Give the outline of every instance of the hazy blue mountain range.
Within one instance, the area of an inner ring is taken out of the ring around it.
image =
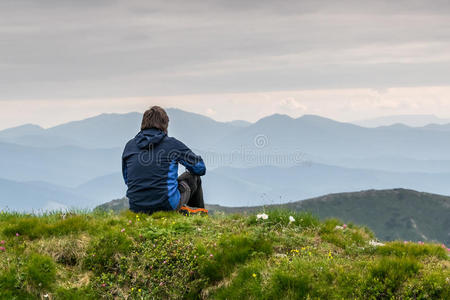
[[[121,168],[121,158],[122,149],[118,148],[112,149],[87,149],[76,146],[66,146],[46,148],[31,146],[26,146],[0,142],[0,153],[1,177],[18,181],[29,181],[38,180],[69,187],[73,187],[89,180],[109,173],[116,172]]]
[[[79,121],[75,121],[53,127],[47,129],[43,129],[35,125],[26,125],[0,131],[0,140],[21,145],[49,147],[64,146],[70,145],[87,148],[113,148],[117,147],[122,148],[126,142],[136,135],[140,128],[141,121],[142,117],[142,113],[127,113],[125,114],[104,114]],[[171,135],[182,138],[187,140],[191,146],[195,148],[199,146],[204,149],[207,149],[221,138],[244,126],[241,125],[247,123],[244,121],[236,121],[228,123],[218,122],[210,118],[197,114],[187,112],[176,109],[168,109],[167,111],[171,120],[169,129]]]
[[[0,131],[0,138],[12,138],[31,135],[39,135],[41,134],[46,130],[41,127],[37,125],[31,124],[27,124],[19,126],[11,128],[10,128]]]
[[[441,194],[450,195],[450,172],[437,174],[423,173],[412,173],[392,172],[345,168],[313,163],[308,165],[284,168],[270,166],[250,168],[233,168],[223,167],[214,170],[214,177],[230,179],[240,183],[236,191],[244,191],[252,196],[241,197],[233,191],[228,192],[224,184],[222,193],[214,193],[221,185],[220,181],[211,184],[208,177],[205,178],[205,187],[208,203],[229,206],[241,206],[261,204],[274,204],[300,200],[330,193],[347,192],[369,189],[390,189],[400,187]]]
[[[130,113],[126,114],[104,114],[79,121],[75,121],[46,129],[41,128],[39,129],[34,126],[29,125],[8,129],[4,137],[3,130],[0,134],[0,138],[7,142],[28,146],[51,147],[65,146],[69,145],[87,148],[111,148],[118,147],[129,140],[130,135],[138,129],[140,124],[141,114],[137,113]]]
[[[72,207],[87,207],[91,201],[81,195],[64,188],[46,183],[32,182],[18,182],[4,179],[0,179],[0,210],[28,211],[27,212],[42,210],[55,210]]]
[[[403,172],[408,173],[412,172],[419,173],[445,173],[450,171],[450,160],[425,160],[405,158],[403,157],[379,156],[381,157],[369,158],[364,158],[358,159],[354,158],[324,159],[317,159],[317,161],[326,164],[331,164],[343,167],[356,168],[394,172]]]
[[[230,124],[234,125],[234,126],[243,128],[244,127],[250,126],[252,123],[247,121],[241,120],[234,120],[236,121],[231,121]]]
[[[435,124],[430,124],[425,126],[422,128],[433,130],[450,131],[450,124],[445,124],[441,125]]]
[[[284,202],[298,200],[330,193],[377,188],[408,188],[435,193],[450,194],[447,184],[450,172],[450,125],[429,125],[419,128],[397,125],[374,128],[365,128],[352,124],[339,122],[317,116],[307,115],[296,119],[283,115],[272,115],[253,123],[243,121],[217,122],[208,117],[175,109],[167,109],[171,119],[169,134],[178,138],[204,157],[209,169],[204,181],[208,202],[228,206],[245,204],[252,205]],[[123,196],[125,189],[120,173],[121,155],[124,144],[139,131],[142,114],[138,113],[106,114],[45,129],[35,125],[29,124],[0,131],[0,163],[4,188],[3,206],[20,207],[21,203],[34,203],[36,208],[46,207],[48,203],[83,205],[83,203],[97,204]],[[8,184],[14,187],[23,184],[21,193],[6,192]],[[55,197],[44,196],[51,186]],[[40,182],[39,187],[29,182]],[[31,193],[35,199],[30,200]]]
[[[374,128],[365,128],[351,124],[338,122],[317,116],[309,115],[294,119],[284,115],[274,115],[264,118],[253,124],[246,124],[245,126],[233,125],[237,122],[224,123],[215,121],[207,117],[170,108],[168,112],[171,118],[170,134],[183,140],[193,148],[218,152],[234,152],[243,150],[276,153],[285,153],[302,152],[315,157],[332,158],[337,157],[370,158],[384,156],[394,156],[417,159],[450,160],[450,133],[447,125],[435,125],[422,128],[414,128],[402,125],[397,125]],[[47,129],[40,129],[30,125],[18,127],[0,132],[0,140],[16,144],[48,147],[70,145],[87,148],[121,148],[139,129],[142,114],[136,113],[126,114],[105,114],[80,121],[72,122]],[[256,147],[255,140],[259,135],[265,138],[263,147]],[[41,139],[46,142],[41,145],[37,141]]]
[[[102,202],[121,197],[126,194],[126,187],[123,181],[122,173],[113,173],[111,174],[105,175],[91,180],[79,185],[73,189],[75,192],[91,199],[91,206],[96,205]]]
[[[250,151],[264,151],[274,153],[290,153],[301,152],[324,158],[344,158],[348,157],[359,158],[386,156],[397,156],[417,159],[450,160],[450,132],[439,130],[431,130],[423,128],[414,128],[396,125],[392,126],[375,128],[364,128],[351,124],[338,122],[321,117],[308,115],[295,119],[282,115],[274,115],[262,119],[254,124],[244,128],[225,137],[216,145],[216,149],[227,149],[231,151],[243,146]],[[266,138],[266,145],[261,149],[255,145],[255,137],[263,134]]]
[[[444,118],[440,118],[434,115],[422,114],[424,115],[396,115],[380,117],[371,119],[361,120],[353,122],[354,124],[366,127],[373,127],[388,126],[396,124],[402,124],[413,127],[422,127],[431,124],[446,124],[450,123],[450,119]]]
[[[30,181],[22,182],[3,179],[0,178],[0,209],[23,211],[29,212],[33,211],[54,210],[76,208],[76,209],[93,208],[98,205],[111,199],[123,197],[126,191],[126,187],[124,185],[120,174],[106,175],[87,182],[73,188],[57,185],[42,181]]]

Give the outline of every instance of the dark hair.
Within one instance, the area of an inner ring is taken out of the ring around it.
[[[154,128],[158,129],[166,133],[168,132],[169,117],[164,109],[158,106],[153,106],[144,113],[141,126],[141,130],[147,129]]]

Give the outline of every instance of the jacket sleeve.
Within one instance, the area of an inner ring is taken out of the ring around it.
[[[195,175],[201,176],[205,175],[206,171],[206,167],[203,160],[201,156],[197,155],[190,149],[184,144],[182,142],[178,141],[178,147],[179,157],[178,162],[184,166],[185,166],[188,171]]]

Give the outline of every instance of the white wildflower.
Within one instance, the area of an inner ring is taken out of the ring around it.
[[[371,240],[370,242],[369,240],[369,245],[377,247],[380,246],[385,246],[385,244],[383,243],[377,242],[373,240]]]
[[[289,216],[289,223],[295,222],[295,218],[293,216]]]
[[[280,257],[283,258],[288,256],[285,254],[277,253],[273,256],[278,257]]]
[[[264,220],[268,219],[269,216],[267,214],[263,213],[261,214],[257,214],[257,219],[263,219]]]
[[[342,230],[345,228],[342,226],[337,225],[335,228],[337,230]]]

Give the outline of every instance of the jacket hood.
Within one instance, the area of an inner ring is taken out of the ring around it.
[[[160,143],[162,140],[167,134],[161,131],[161,130],[150,128],[152,129],[146,129],[139,132],[135,137],[136,145],[141,149],[147,148],[152,145],[156,145]]]

